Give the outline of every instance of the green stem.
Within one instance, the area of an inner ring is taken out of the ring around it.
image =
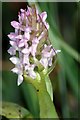
[[[39,82],[38,79],[32,80],[33,79],[26,77],[28,76],[24,76],[24,78],[27,82],[32,84],[35,88],[37,92],[39,102],[40,110],[40,118],[58,118],[58,116],[56,112],[55,108],[50,96],[47,91],[45,80],[44,74],[40,73],[41,80]]]
[[[40,108],[40,118],[58,118],[55,108],[53,102],[52,102],[50,97],[47,91],[41,91],[43,92],[38,92],[38,96]]]

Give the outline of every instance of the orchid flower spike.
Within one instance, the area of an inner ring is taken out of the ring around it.
[[[37,8],[36,10],[35,6],[31,6],[33,7],[27,7],[27,12],[26,10],[20,9],[20,11],[18,17],[18,23],[17,21],[13,21],[12,20],[11,25],[15,30],[15,32],[11,32],[8,36],[10,39],[10,44],[11,46],[8,51],[9,54],[13,56],[10,59],[10,60],[15,66],[11,71],[17,74],[18,74],[18,85],[20,85],[23,81],[24,72],[29,78],[30,76],[33,80],[36,79],[36,73],[37,71],[38,73],[38,69],[37,70],[34,68],[38,67],[39,68],[40,65],[43,66],[43,69],[48,69],[52,64],[53,56],[55,56],[61,50],[55,50],[52,46],[48,38],[48,34],[49,24],[46,22],[47,14],[46,12],[41,12],[43,13],[39,14]],[[37,63],[36,61],[38,61],[38,64]],[[39,66],[38,65],[39,64]]]

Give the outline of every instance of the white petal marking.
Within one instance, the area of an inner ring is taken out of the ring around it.
[[[22,75],[18,75],[18,87],[23,81],[23,76]]]
[[[15,57],[11,57],[10,60],[13,64],[19,64],[20,61],[19,58]]]

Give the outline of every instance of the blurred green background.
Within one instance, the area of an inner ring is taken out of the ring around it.
[[[77,2],[72,3],[52,2],[41,2],[37,3],[36,2],[37,7],[42,11],[46,11],[48,15],[47,22],[50,24],[49,37],[54,47],[61,50],[61,53],[58,54],[56,67],[55,68],[50,75],[51,80],[53,87],[53,93],[54,91],[53,97],[55,106],[58,113],[59,117],[64,118],[78,118],[80,113],[79,110],[79,103],[80,99],[79,88],[80,84],[79,80],[80,76],[80,56],[79,58],[80,49],[79,44],[80,46],[80,14],[80,3],[75,3]],[[28,4],[29,3],[23,2],[4,2],[6,3],[2,3],[2,71],[2,93],[3,101],[8,101],[20,104],[26,108],[30,109],[31,113],[32,112],[36,111],[30,108],[32,104],[35,104],[35,96],[33,92],[31,87],[30,92],[29,94],[27,90],[25,91],[24,92],[25,86],[22,84],[19,88],[17,85],[17,75],[13,74],[10,70],[13,66],[11,62],[9,60],[10,57],[7,51],[10,46],[9,43],[9,39],[7,36],[10,32],[14,31],[10,24],[11,21],[19,19],[18,18],[18,13],[20,9],[21,8],[26,9]],[[36,109],[35,105],[33,105],[33,108]],[[31,98],[32,100],[29,99]]]

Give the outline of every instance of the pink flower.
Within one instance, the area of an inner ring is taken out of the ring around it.
[[[14,20],[14,21],[11,22],[11,26],[15,28],[15,32],[11,32],[8,36],[10,40],[10,44],[11,46],[8,51],[9,54],[13,56],[10,59],[10,61],[16,66],[11,70],[14,74],[15,72],[18,76],[18,80],[17,84],[19,85],[23,82],[24,76],[25,74],[33,79],[36,79],[36,74],[35,67],[38,66],[38,67],[41,66],[42,68],[42,65],[44,69],[48,69],[49,66],[52,66],[52,62],[53,58],[60,50],[55,50],[49,42],[48,44],[48,33],[49,25],[46,21],[47,17],[47,13],[45,12],[41,12],[43,13],[39,14],[37,9],[34,7],[28,7],[27,11],[23,9],[20,9],[20,11],[18,15],[18,22]],[[38,70],[37,71],[38,73]]]
[[[42,12],[40,15],[41,18],[43,22],[47,29],[49,29],[49,25],[50,24],[46,23],[47,13],[46,12]]]
[[[44,48],[42,51],[42,59],[41,57],[40,62],[46,69],[47,67],[52,65],[52,60],[53,56],[55,56],[59,51],[60,53],[60,50],[56,50],[52,48],[52,45],[48,45],[48,47],[45,43]]]
[[[36,54],[36,51],[39,41],[36,36],[32,41],[32,46],[30,48],[30,53],[31,53],[34,58]]]
[[[27,74],[32,78],[35,79],[36,77],[36,73],[34,71],[35,65],[34,64],[32,65],[27,65],[25,66],[25,70],[29,71],[28,72]]]

